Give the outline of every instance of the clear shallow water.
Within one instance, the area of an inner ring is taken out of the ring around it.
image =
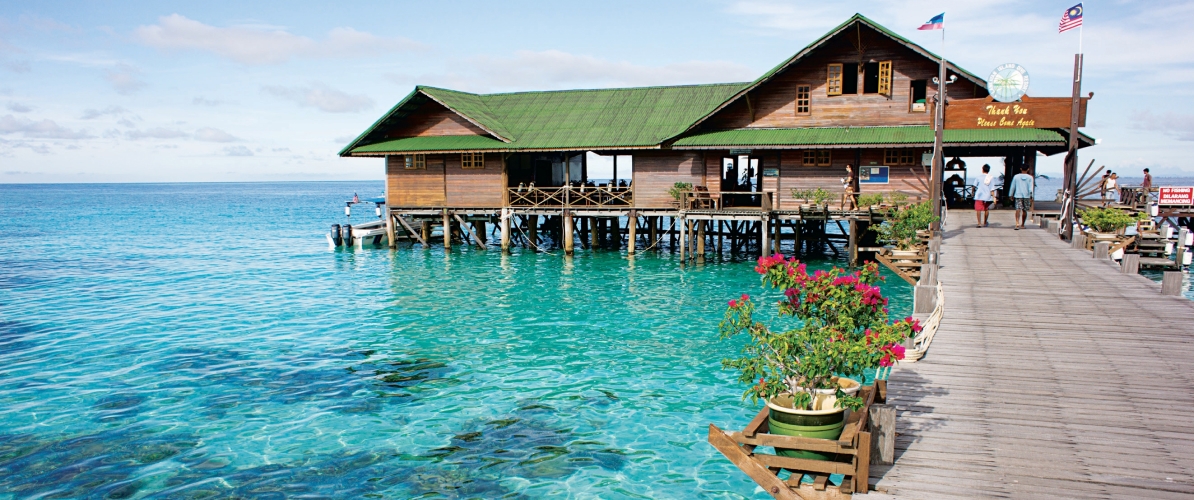
[[[717,341],[715,328],[728,298],[761,292],[751,261],[718,262],[682,270],[668,253],[628,259],[616,252],[581,253],[569,262],[558,254],[463,250],[329,251],[321,233],[338,218],[346,196],[378,193],[381,182],[349,183],[92,185],[0,185],[0,499],[50,497],[174,498],[315,496],[405,498],[416,497],[737,498],[766,496],[704,441],[708,423],[741,428],[758,409],[740,400],[741,387],[718,365],[737,345]],[[893,315],[910,312],[910,287],[889,276]]]

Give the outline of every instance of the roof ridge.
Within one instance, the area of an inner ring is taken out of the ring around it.
[[[752,82],[727,82],[723,83],[686,84],[676,85],[657,85],[651,86],[629,87],[594,88],[574,89],[541,90],[502,92],[483,94],[472,94],[481,97],[501,96],[531,94],[560,93],[585,92],[596,92],[628,90],[665,89],[722,86],[741,86],[750,84]]]

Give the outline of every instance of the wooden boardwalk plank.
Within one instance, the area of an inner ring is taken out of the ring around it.
[[[1158,284],[1141,276],[1120,274],[1113,263],[1094,260],[1089,252],[1074,249],[1039,228],[1013,231],[1010,212],[993,212],[992,227],[951,229],[944,234],[939,272],[947,298],[944,319],[927,356],[918,363],[901,366],[891,374],[888,403],[898,409],[895,465],[873,468],[872,481],[881,492],[875,497],[914,498],[1176,498],[1194,495],[1194,333],[1194,303],[1183,298],[1162,296]],[[950,216],[965,221],[967,212]]]

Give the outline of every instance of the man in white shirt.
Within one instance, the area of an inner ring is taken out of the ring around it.
[[[982,169],[983,175],[976,180],[975,197],[974,195],[977,227],[984,227],[988,226],[989,211],[994,202],[995,178],[990,172],[990,165],[983,165]]]

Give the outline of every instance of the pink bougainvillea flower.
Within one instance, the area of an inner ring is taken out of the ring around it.
[[[744,301],[748,301],[750,298],[748,294],[744,294],[741,296],[741,300]]]
[[[737,307],[737,301],[733,300],[730,300],[728,303],[729,307],[734,308],[732,307]]]

